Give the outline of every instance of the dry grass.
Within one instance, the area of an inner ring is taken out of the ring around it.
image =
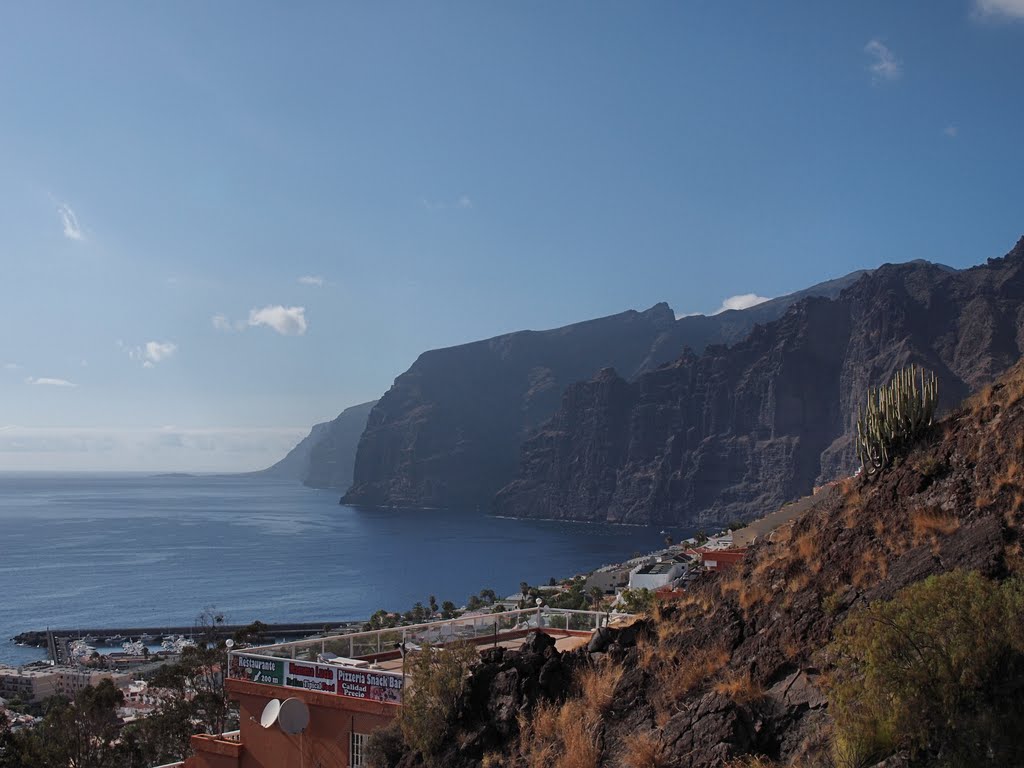
[[[646,671],[651,671],[659,657],[658,652],[658,646],[647,638],[640,638],[637,643],[638,656],[637,663],[640,668]]]
[[[713,690],[728,697],[737,704],[744,704],[762,700],[766,695],[761,685],[752,680],[749,672],[735,673],[727,676],[713,686]]]
[[[946,536],[956,531],[960,526],[959,520],[950,513],[939,509],[918,509],[911,514],[911,524],[915,545],[931,539],[939,535]]]
[[[791,638],[790,638],[782,642],[781,649],[786,659],[791,661],[796,659],[802,655],[802,649],[801,645]]]
[[[809,565],[816,560],[819,552],[818,536],[816,530],[809,530],[800,535],[796,540],[794,544],[795,549],[801,560]]]
[[[570,699],[560,706],[552,703],[543,703],[537,706],[531,719],[520,718],[520,730],[519,751],[527,768],[596,768],[600,757],[600,750],[597,737],[598,720],[586,707],[580,699]]]
[[[607,662],[584,670],[578,680],[580,699],[588,712],[598,718],[607,712],[614,700],[614,692],[623,672],[623,668],[619,665]]]
[[[626,768],[661,768],[667,764],[667,755],[660,736],[656,731],[632,733],[623,738],[620,756],[621,764]]]
[[[732,760],[724,764],[723,768],[774,768],[779,764],[763,756],[751,755],[747,755]]]
[[[855,587],[860,588],[869,584],[885,578],[888,572],[888,561],[882,552],[875,550],[867,550],[862,554],[861,561],[851,575],[851,582]]]
[[[808,587],[812,578],[811,574],[806,572],[802,572],[790,578],[786,586],[788,593],[795,594],[802,591]]]
[[[723,648],[698,648],[684,658],[675,658],[663,659],[654,674],[654,694],[652,701],[659,721],[666,721],[676,710],[676,706],[684,697],[721,670],[729,660],[730,654]]]

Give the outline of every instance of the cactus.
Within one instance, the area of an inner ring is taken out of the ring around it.
[[[864,473],[872,475],[888,467],[899,453],[904,450],[932,424],[937,402],[938,383],[935,374],[911,366],[896,373],[889,384],[868,391],[866,409],[858,408],[857,429],[857,453]]]

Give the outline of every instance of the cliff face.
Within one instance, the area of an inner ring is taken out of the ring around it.
[[[469,344],[424,353],[394,384],[373,410],[358,448],[353,485],[342,502],[354,504],[489,508],[495,493],[515,477],[522,440],[555,413],[566,385],[589,378],[604,367],[613,367],[631,377],[676,358],[686,347],[702,349],[709,343],[732,343],[745,337],[756,323],[777,317],[802,294],[835,295],[859,273],[745,310],[676,319],[667,304],[661,303],[643,312],[632,311],[547,331],[523,331]]]
[[[257,474],[302,483],[308,487],[345,490],[351,485],[356,449],[370,412],[377,401],[372,401],[348,408],[332,421],[315,425],[309,434],[279,462]]]
[[[886,381],[895,370],[914,362],[938,373],[942,404],[952,405],[1018,360],[1024,348],[1024,239],[1007,257],[961,272],[924,262],[885,266],[861,278],[834,300],[811,298],[797,303],[779,320],[756,328],[748,338],[730,348],[712,346],[699,357],[689,352],[672,363],[627,382],[612,371],[569,387],[554,418],[523,443],[519,476],[496,496],[495,511],[502,515],[597,521],[675,523],[687,524],[759,516],[854,468],[854,454],[849,437],[867,388]]]
[[[1024,527],[1024,485],[1019,468],[1024,435],[1024,364],[1019,365],[934,427],[900,463],[873,479],[846,479],[819,493],[810,511],[754,544],[742,562],[729,572],[703,574],[681,595],[633,626],[592,640],[589,648],[560,654],[541,638],[533,638],[520,656],[498,650],[485,652],[454,709],[443,751],[429,761],[408,749],[398,751],[389,764],[407,768],[431,764],[462,768],[488,763],[501,768],[529,768],[570,763],[598,768],[624,764],[711,768],[730,765],[832,765],[834,723],[827,684],[835,657],[822,652],[845,619],[929,577],[963,569],[996,581],[1024,573],[1021,532]],[[906,753],[881,763],[903,747],[901,733],[889,751],[857,765],[897,766],[950,764],[929,753],[908,764]],[[1001,689],[989,695],[1019,696],[1024,679],[1004,665],[988,671]],[[986,759],[983,745],[972,765],[1019,765],[1019,754]],[[743,756],[757,756],[764,762],[730,762]],[[946,721],[932,724],[943,730],[961,725]],[[977,626],[978,636],[1001,628]],[[964,691],[981,683],[964,679]],[[910,652],[900,664],[914,664]],[[545,674],[558,685],[544,686]]]

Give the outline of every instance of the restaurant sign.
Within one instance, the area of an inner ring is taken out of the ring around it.
[[[404,678],[398,674],[313,662],[232,654],[230,676],[259,683],[294,688],[364,700],[401,704]]]

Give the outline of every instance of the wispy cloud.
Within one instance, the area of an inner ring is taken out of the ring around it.
[[[178,351],[178,345],[173,342],[148,341],[144,345],[127,348],[128,356],[133,360],[141,362],[144,368],[151,368],[173,356]],[[124,344],[119,342],[120,347]]]
[[[77,384],[67,380],[58,378],[40,377],[27,377],[25,381],[29,384],[56,387],[68,387],[70,388],[77,387]]]
[[[226,332],[232,332],[236,329],[231,322],[225,315],[219,313],[211,316],[211,324],[216,330]]]
[[[976,16],[984,18],[1024,19],[1024,0],[975,0],[974,7],[974,12]]]
[[[300,276],[297,282],[303,285],[321,287],[324,285],[325,281],[322,276]]]
[[[720,307],[713,314],[717,314],[729,310],[741,310],[749,308],[770,300],[771,297],[763,297],[753,293],[748,293],[731,296],[725,299]]]
[[[884,81],[894,81],[901,77],[903,70],[903,63],[886,45],[876,38],[869,41],[865,46],[864,51],[871,59],[868,68],[872,74],[875,82]]]
[[[958,137],[958,126],[951,124],[945,127],[943,131],[944,135],[951,139]]]
[[[21,370],[23,366],[17,363],[12,362],[8,362],[3,365],[4,370],[13,371]]]
[[[421,203],[424,208],[431,211],[438,210],[459,209],[463,210],[472,209],[474,206],[472,199],[467,195],[463,195],[453,201],[439,201],[422,198]]]
[[[64,236],[69,239],[79,241],[83,240],[84,236],[76,215],[69,205],[61,203],[58,207],[58,213],[62,223]]]
[[[258,309],[250,309],[248,325],[253,326],[266,326],[271,328],[281,335],[303,335],[307,329],[307,321],[304,314],[306,308],[297,306],[285,307],[281,305],[271,305]]]

